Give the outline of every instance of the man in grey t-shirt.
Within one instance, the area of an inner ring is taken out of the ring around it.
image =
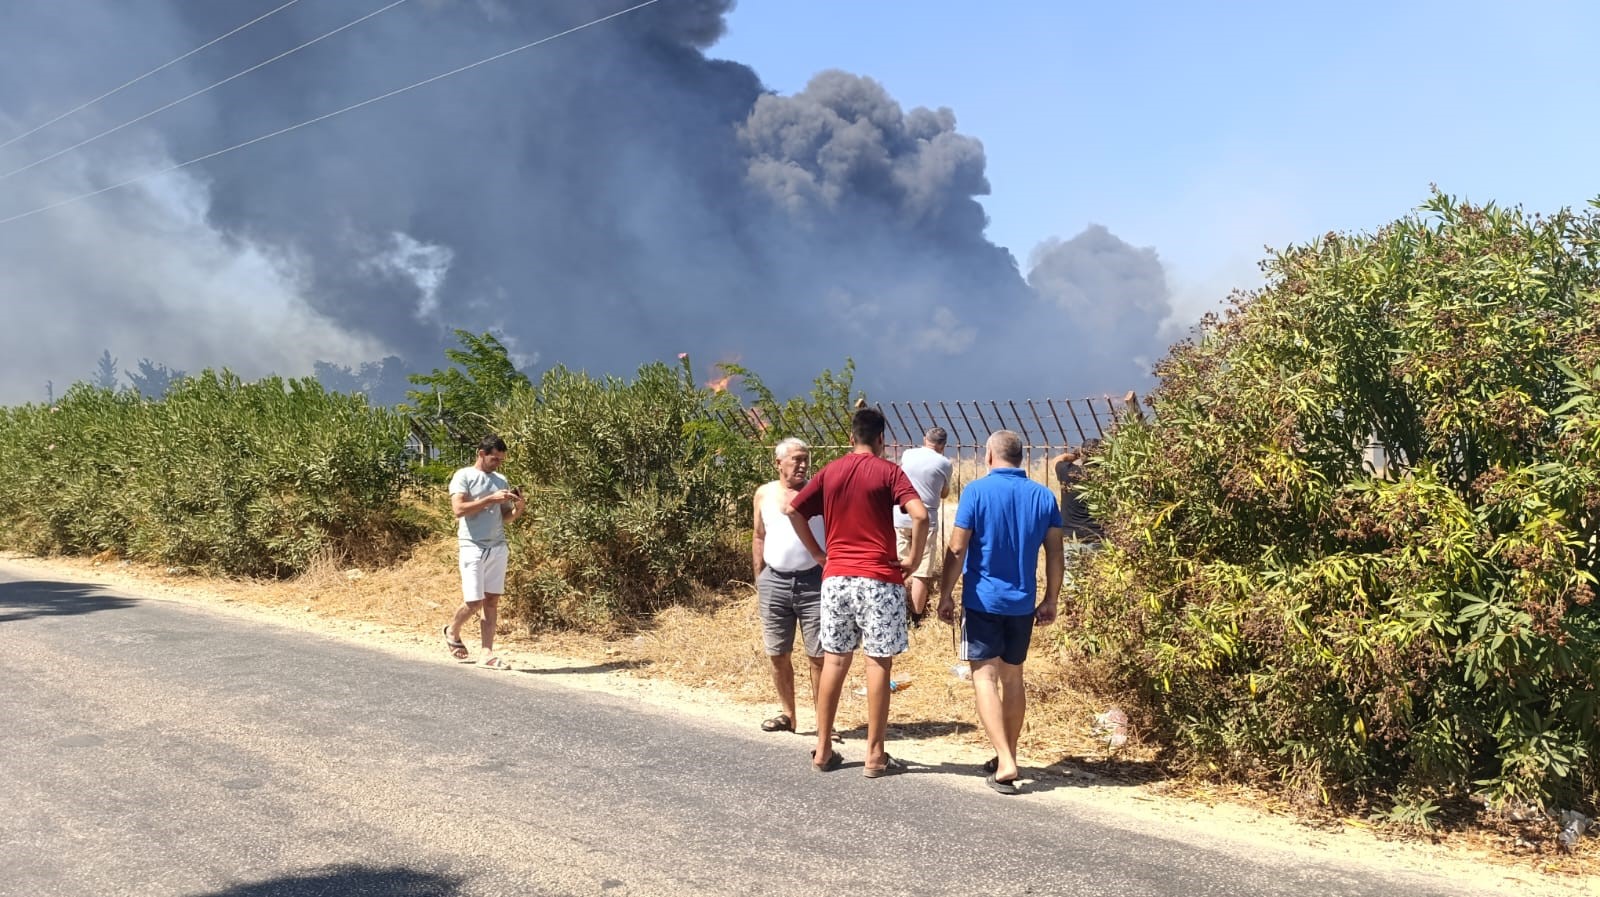
[[[914,626],[926,615],[933,582],[939,578],[944,546],[940,534],[940,514],[941,500],[948,496],[953,462],[943,454],[947,443],[947,431],[940,427],[932,427],[925,432],[923,446],[910,449],[902,454],[900,465],[927,509],[929,521],[927,542],[922,557],[916,559],[917,567],[908,578],[909,609]],[[896,507],[894,514],[898,549],[902,557],[910,550],[912,519],[901,509]]]
[[[462,627],[473,615],[482,613],[481,642],[484,652],[483,666],[493,669],[506,669],[507,665],[493,650],[499,599],[504,590],[508,556],[504,524],[521,516],[526,506],[519,490],[510,489],[506,480],[498,471],[505,457],[506,445],[498,436],[489,435],[480,442],[474,465],[456,470],[449,487],[452,511],[458,522],[459,563],[464,601],[442,632],[447,647],[457,660],[468,660],[469,652],[459,636]]]

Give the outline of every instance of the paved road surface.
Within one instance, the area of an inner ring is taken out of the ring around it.
[[[805,739],[737,730],[562,684],[596,670],[544,674],[494,673],[404,656],[172,602],[114,595],[80,584],[31,580],[0,571],[0,895],[214,895],[218,897],[723,894],[1046,895],[1408,895],[1461,895],[1450,882],[1299,862],[1267,851],[1250,856],[1134,833],[1071,815],[1055,801],[994,796],[962,766],[868,782],[859,775],[861,741],[843,746],[851,766],[826,776],[807,768]]]

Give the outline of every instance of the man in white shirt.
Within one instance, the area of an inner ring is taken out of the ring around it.
[[[758,488],[754,496],[752,559],[758,596],[758,614],[763,628],[764,648],[770,662],[782,712],[761,724],[766,732],[795,732],[796,723],[795,673],[791,659],[797,627],[800,631],[810,670],[813,706],[823,667],[823,654],[820,638],[822,568],[799,538],[785,512],[789,504],[809,479],[810,448],[804,441],[792,437],[780,441],[774,449],[778,478]],[[820,543],[825,538],[821,515],[808,519],[811,532]]]
[[[945,546],[941,538],[940,511],[942,500],[948,496],[953,463],[944,453],[947,442],[947,431],[940,427],[932,427],[926,431],[922,446],[909,449],[902,454],[900,465],[929,512],[928,536],[925,549],[909,579],[909,608],[913,625],[919,623],[926,615],[933,584],[938,580]],[[894,512],[898,551],[904,557],[911,545],[912,520],[901,508]]]
[[[481,664],[489,669],[508,669],[506,662],[493,651],[499,599],[504,589],[509,552],[503,523],[522,516],[525,506],[519,490],[511,489],[505,477],[497,472],[505,457],[506,445],[498,436],[489,435],[480,442],[474,465],[456,470],[449,487],[452,512],[458,520],[459,563],[464,601],[441,632],[452,656],[459,660],[469,659],[468,649],[460,637],[461,627],[475,614],[482,613],[481,643],[485,656]]]

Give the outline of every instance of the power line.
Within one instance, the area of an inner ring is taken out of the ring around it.
[[[299,0],[290,0],[264,14],[231,30],[226,33],[124,83],[29,130],[0,143],[0,150],[101,101],[210,47],[241,31],[254,25],[299,2]]]
[[[111,192],[156,177],[177,171],[190,166],[317,123],[524,51],[633,12],[659,2],[659,0],[646,0],[628,8],[445,72],[322,115],[165,168],[5,218],[0,218],[0,226],[8,224],[76,202]]]
[[[362,16],[328,32],[212,84],[74,144],[19,168],[0,175],[0,181],[6,180],[111,134],[119,131],[275,62],[326,39],[404,3],[409,0],[392,0],[388,5]]]

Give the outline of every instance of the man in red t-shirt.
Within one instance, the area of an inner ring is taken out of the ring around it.
[[[833,727],[844,682],[857,647],[862,647],[868,659],[867,682],[868,711],[866,777],[875,778],[905,769],[904,763],[888,755],[884,746],[893,658],[908,649],[905,580],[922,557],[928,533],[928,510],[901,468],[883,458],[885,419],[879,410],[858,408],[851,421],[852,452],[822,468],[791,501],[786,512],[800,540],[823,567],[821,607],[821,644],[826,656],[816,699],[817,745],[811,756],[814,769],[829,771],[838,768],[843,759],[831,746]],[[914,523],[908,557],[897,556],[893,509],[901,505]],[[824,518],[826,550],[819,544],[806,521],[817,514]]]

